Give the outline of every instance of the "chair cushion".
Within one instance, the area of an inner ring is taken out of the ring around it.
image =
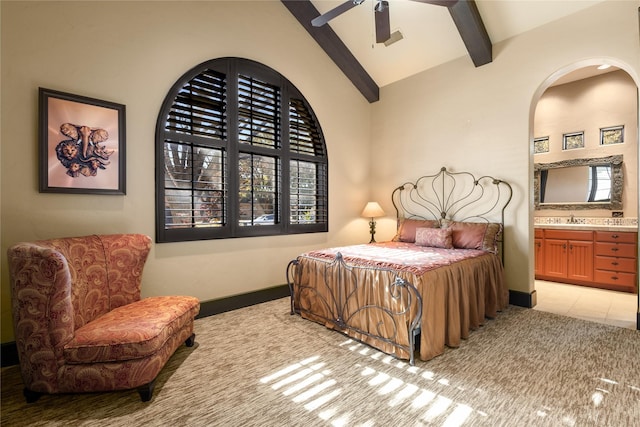
[[[122,361],[143,358],[158,351],[172,335],[176,333],[193,320],[199,311],[199,300],[189,296],[161,296],[147,298],[115,309],[101,316],[75,331],[74,338],[64,346],[63,352],[66,363],[75,364]]]

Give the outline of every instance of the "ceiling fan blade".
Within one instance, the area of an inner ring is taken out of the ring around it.
[[[375,9],[375,18],[376,40],[377,43],[383,43],[387,41],[391,36],[390,31],[390,22],[389,5],[388,1],[382,0],[376,4]]]
[[[456,2],[457,4],[458,0],[413,0],[411,1],[426,3],[435,5],[448,7],[453,6]]]
[[[326,24],[331,20],[358,5],[362,3],[365,0],[348,0],[340,5],[317,17],[312,20],[311,23],[314,27],[319,27]]]

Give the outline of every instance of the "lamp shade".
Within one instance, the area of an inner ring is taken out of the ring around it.
[[[362,216],[371,218],[380,217],[385,215],[385,213],[378,203],[376,202],[368,202],[363,211],[362,212]]]

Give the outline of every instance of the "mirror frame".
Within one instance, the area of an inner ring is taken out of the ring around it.
[[[622,167],[623,159],[623,155],[613,155],[608,157],[572,159],[549,163],[534,163],[534,205],[536,210],[546,209],[573,210],[599,209],[618,210],[622,210],[622,196],[624,183]],[[540,203],[540,191],[541,171],[550,169],[577,166],[596,166],[599,165],[611,165],[612,171],[612,179],[611,198],[609,202],[562,203]]]

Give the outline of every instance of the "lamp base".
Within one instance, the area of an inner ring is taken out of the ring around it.
[[[375,234],[375,225],[376,225],[374,220],[373,217],[369,223],[370,227],[370,229],[371,239],[369,243],[376,243],[374,236]]]

